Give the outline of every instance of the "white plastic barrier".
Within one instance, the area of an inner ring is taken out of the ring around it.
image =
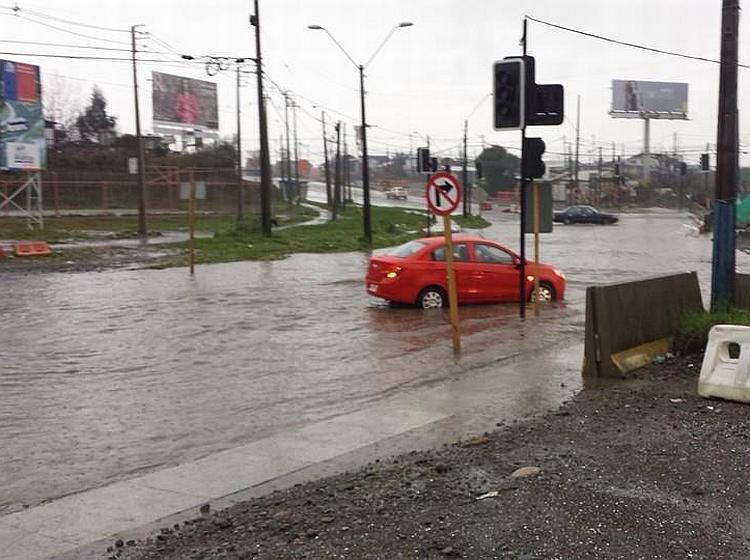
[[[698,394],[704,397],[713,397],[742,402],[750,402],[750,326],[732,325],[715,325],[710,332],[698,383]],[[730,347],[733,343],[739,347],[739,355],[736,359],[730,356]]]

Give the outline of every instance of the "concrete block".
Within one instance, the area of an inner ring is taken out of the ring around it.
[[[750,326],[734,325],[715,325],[710,332],[698,383],[698,394],[704,397],[716,397],[739,402],[750,402]],[[733,343],[739,347],[739,356],[730,355],[730,347]]]
[[[583,373],[584,377],[622,377],[624,373],[613,360],[612,356],[646,344],[670,337],[676,320],[686,311],[703,309],[697,274],[692,272],[617,284],[589,287],[586,296],[586,328]]]

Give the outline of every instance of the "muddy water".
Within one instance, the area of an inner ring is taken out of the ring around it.
[[[566,226],[543,238],[543,259],[566,271],[569,281],[568,302],[544,309],[542,316],[519,326],[514,305],[462,307],[463,357],[455,362],[451,356],[448,330],[442,313],[387,307],[364,294],[362,278],[367,259],[363,254],[297,255],[281,262],[224,264],[200,267],[192,280],[185,269],[41,275],[0,274],[3,296],[0,305],[0,514],[123,478],[139,472],[195,459],[296,425],[356,410],[366,404],[402,392],[427,387],[509,358],[538,351],[539,347],[563,347],[582,340],[584,286],[684,270],[698,270],[705,285],[710,265],[710,239],[686,236],[683,216],[671,214],[626,215],[620,225],[611,227]],[[517,225],[515,216],[496,214],[487,235],[515,246]],[[747,257],[738,253],[738,268],[750,270]],[[518,412],[534,412],[534,402]]]

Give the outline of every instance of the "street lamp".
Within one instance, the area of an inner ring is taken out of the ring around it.
[[[412,22],[402,22],[392,28],[364,65],[358,64],[327,29],[319,25],[309,25],[308,29],[325,31],[332,40],[348,59],[359,71],[360,83],[361,118],[362,150],[362,171],[363,193],[363,226],[365,242],[368,246],[372,244],[371,218],[370,199],[369,176],[369,167],[367,147],[367,128],[365,106],[364,73],[365,68],[370,64],[386,43],[397,29],[412,26]]]

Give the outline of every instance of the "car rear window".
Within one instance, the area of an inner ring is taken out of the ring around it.
[[[425,247],[425,244],[419,241],[410,241],[389,251],[387,254],[391,256],[401,257],[402,258],[407,257],[417,252]]]

